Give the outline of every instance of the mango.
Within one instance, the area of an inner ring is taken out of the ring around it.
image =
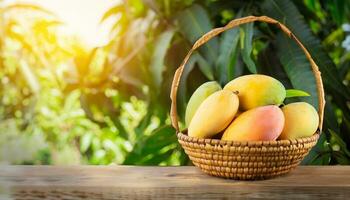
[[[286,91],[282,83],[272,77],[264,75],[258,74],[252,75],[247,75],[239,77],[231,81],[225,85],[224,89],[228,89],[232,91],[238,91],[238,95],[240,102],[240,109],[244,111],[257,107],[261,106],[270,105],[278,105],[282,104],[286,96]]]
[[[211,81],[203,84],[195,90],[195,91],[190,98],[190,99],[187,105],[185,115],[185,121],[187,128],[193,116],[202,102],[210,95],[217,91],[221,90],[221,86],[215,81]]]
[[[192,137],[203,138],[209,138],[224,130],[230,123],[233,119],[238,109],[239,105],[239,100],[236,94],[228,90],[221,90],[214,93],[207,98],[202,103],[198,108],[191,121],[188,128],[188,135]]]
[[[319,123],[319,117],[317,112],[315,108],[311,105],[305,102],[298,102],[294,103],[291,103],[281,108],[285,118],[285,123],[284,128],[279,138],[280,139],[293,139],[312,136],[316,131],[318,127]]]
[[[222,140],[245,141],[263,141],[276,140],[282,132],[284,124],[284,118],[283,113],[279,107],[274,105],[264,106],[255,108],[242,113],[231,123],[225,131],[223,135]]]

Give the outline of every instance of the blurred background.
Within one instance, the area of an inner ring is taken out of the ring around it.
[[[327,103],[325,113],[324,131],[317,145],[305,159],[302,164],[327,165],[350,164],[350,0],[265,0],[261,1],[221,0],[44,0],[19,1],[13,0],[0,0],[0,164],[50,164],[55,165],[78,164],[186,165],[191,164],[177,141],[174,129],[170,125],[169,111],[170,107],[170,86],[174,72],[193,43],[202,35],[213,28],[222,26],[235,18],[250,15],[265,15],[275,18],[289,27],[308,49],[320,68],[325,86]],[[227,32],[212,40],[193,55],[184,72],[180,86],[178,98],[180,119],[183,119],[184,108],[194,89],[207,80],[217,80],[222,85],[237,76],[250,73],[269,74],[282,81],[286,87],[304,90],[313,96],[301,99],[313,104],[317,108],[316,84],[307,59],[297,45],[274,26],[255,22]]]

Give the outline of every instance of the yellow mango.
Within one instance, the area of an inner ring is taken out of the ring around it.
[[[190,98],[190,99],[187,105],[185,115],[185,121],[187,128],[190,123],[191,119],[192,121],[193,116],[202,102],[209,96],[215,92],[221,90],[221,86],[215,81],[211,81],[203,84],[197,88]]]
[[[280,139],[293,139],[312,136],[316,131],[318,127],[319,123],[319,117],[317,112],[315,108],[311,105],[305,102],[295,102],[297,103],[292,103],[285,106],[282,109],[285,119],[285,125],[283,130],[279,138]]]
[[[228,90],[221,90],[214,93],[204,100],[199,107],[193,117],[188,128],[188,135],[192,137],[203,138],[209,138],[224,130],[230,123],[233,119],[238,109],[239,105],[239,100],[236,94]]]
[[[286,91],[282,83],[272,77],[264,75],[258,74],[254,74],[252,75],[247,75],[239,77],[227,83],[224,89],[228,89],[232,91],[239,91],[238,95],[240,102],[240,109],[244,111],[257,107],[261,106],[270,105],[278,105],[282,104],[286,96]]]
[[[273,105],[264,106],[255,108],[242,113],[231,123],[225,131],[222,137],[222,140],[245,141],[263,141],[276,140],[282,132],[284,124],[284,118],[283,114],[281,110],[278,106]]]

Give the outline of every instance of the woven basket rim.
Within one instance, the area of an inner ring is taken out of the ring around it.
[[[191,137],[186,134],[186,131],[182,131],[185,133],[179,132],[177,134],[178,139],[183,141],[200,144],[215,146],[219,145],[226,146],[243,147],[241,146],[248,147],[277,147],[282,146],[284,147],[294,145],[309,143],[315,141],[317,141],[319,137],[319,131],[318,131],[311,136],[310,137],[306,137],[294,139],[282,140],[258,141],[230,141],[218,139],[203,139],[199,138]]]

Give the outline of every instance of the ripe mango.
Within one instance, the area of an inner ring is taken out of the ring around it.
[[[297,103],[292,103],[285,106],[282,109],[285,119],[285,125],[283,130],[279,138],[280,139],[293,139],[312,136],[316,131],[318,127],[319,123],[319,117],[317,112],[313,106],[305,102],[295,102]]]
[[[247,75],[239,77],[227,83],[224,89],[228,89],[232,91],[237,91],[239,92],[238,96],[240,101],[240,109],[244,111],[257,107],[261,106],[270,105],[278,105],[282,104],[286,96],[286,91],[282,83],[272,77],[264,75],[258,74],[252,75]]]
[[[189,126],[188,131],[188,135],[192,137],[203,138],[209,138],[220,132],[226,128],[230,123],[234,117],[238,109],[239,105],[239,100],[236,94],[228,90],[221,90],[214,93],[204,100],[197,110],[192,119]]]
[[[203,84],[195,90],[195,91],[190,98],[186,108],[185,119],[186,126],[188,127],[193,116],[200,105],[207,97],[217,91],[221,90],[221,86],[215,81],[211,81]]]
[[[284,123],[284,118],[283,114],[281,110],[278,106],[273,105],[264,106],[255,108],[242,113],[231,123],[225,131],[223,135],[222,140],[245,141],[261,141],[276,140],[281,133],[283,129]]]

